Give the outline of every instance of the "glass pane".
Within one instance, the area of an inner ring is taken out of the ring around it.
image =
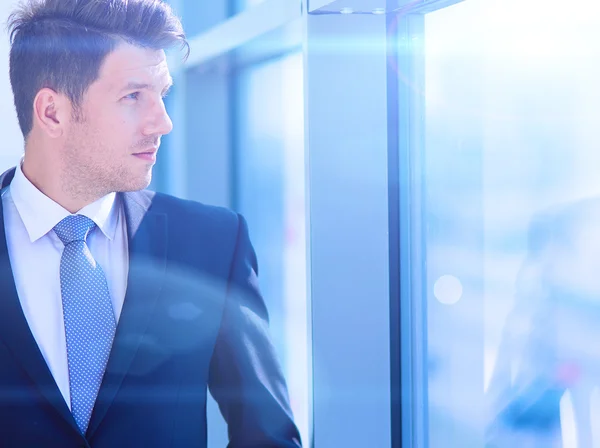
[[[424,151],[425,200],[425,240],[429,370],[428,387],[428,430],[430,447],[600,447],[600,211],[600,132],[600,18],[595,1],[501,0],[468,0],[425,16],[424,47],[425,75],[425,146],[414,151]]]
[[[240,12],[248,8],[250,8],[264,2],[266,0],[234,0],[234,7],[236,12]],[[286,1],[288,0],[284,0],[282,1]]]
[[[271,316],[271,332],[288,381],[293,411],[304,442],[308,441],[308,362],[306,268],[306,247],[304,173],[304,124],[302,54],[296,53],[277,60],[245,68],[237,75],[236,124],[236,198],[237,208],[248,220],[251,236],[258,257],[260,285]]]

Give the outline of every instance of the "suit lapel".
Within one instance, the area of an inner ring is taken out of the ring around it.
[[[1,294],[0,303],[0,338],[39,389],[42,394],[56,410],[60,415],[75,431],[79,432],[77,425],[41,353],[24,315],[17,292],[8,252],[4,220],[4,212],[2,202],[0,199],[0,290]],[[0,179],[0,185],[5,186],[4,182],[9,183],[12,178],[3,175]]]
[[[166,262],[167,242],[167,215],[150,210],[154,193],[146,191],[119,194],[123,202],[126,218],[129,249],[129,268],[127,292],[106,371],[86,435],[90,438],[98,428],[113,400],[129,369],[142,340],[162,287]],[[53,378],[30,330],[20,305],[8,254],[1,197],[0,199],[0,292],[0,337],[46,398],[71,427],[79,433],[78,427]],[[8,186],[14,176],[14,168],[0,175],[0,189]]]
[[[120,195],[123,201],[128,229],[129,251],[129,270],[127,291],[113,346],[105,374],[86,435],[91,438],[105,416],[118,391],[129,369],[142,340],[157,301],[162,286],[166,262],[167,240],[167,215],[151,211],[152,193],[143,190],[143,192],[127,193]]]

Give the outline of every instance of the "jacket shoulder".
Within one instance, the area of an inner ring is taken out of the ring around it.
[[[218,237],[230,239],[236,239],[239,229],[241,217],[234,211],[224,207],[209,205],[196,201],[178,198],[167,194],[149,192],[153,196],[151,200],[151,207],[156,212],[166,214],[169,220],[169,225],[177,232],[187,232],[192,231],[206,237],[213,238]]]
[[[163,193],[146,191],[153,196],[152,201],[154,207],[164,213],[171,215],[184,214],[199,215],[219,219],[230,219],[237,220],[238,214],[232,210],[225,207],[210,205],[193,200],[183,199]]]

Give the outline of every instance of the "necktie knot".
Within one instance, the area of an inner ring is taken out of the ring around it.
[[[53,230],[65,246],[75,241],[86,241],[86,238],[96,225],[90,218],[82,215],[72,215],[65,218],[56,225]]]

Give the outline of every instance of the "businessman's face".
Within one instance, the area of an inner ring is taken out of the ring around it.
[[[75,189],[74,193],[99,196],[116,191],[135,191],[145,188],[149,185],[161,138],[172,130],[172,123],[166,112],[163,100],[172,82],[167,65],[165,54],[162,50],[145,49],[124,43],[107,56],[100,70],[99,77],[84,94],[79,114],[69,124],[64,154],[69,172],[68,188]]]

